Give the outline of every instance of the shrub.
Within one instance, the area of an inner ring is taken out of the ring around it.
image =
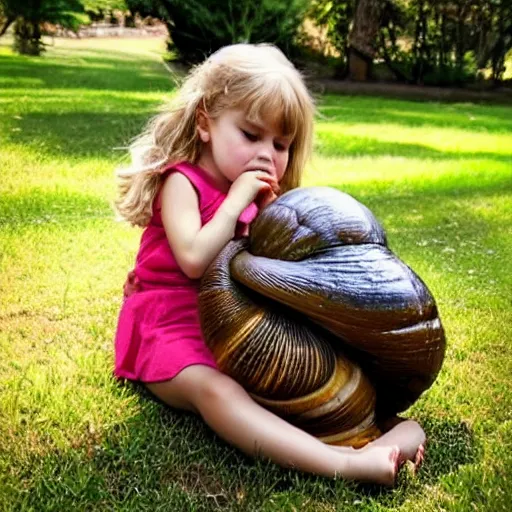
[[[201,61],[208,55],[223,46],[230,44],[244,42],[254,43],[265,42],[273,43],[289,55],[294,44],[296,34],[302,23],[308,0],[265,0],[261,1],[249,0],[158,0],[158,10],[161,18],[166,22],[171,38],[169,49],[175,52],[186,62],[193,63]]]

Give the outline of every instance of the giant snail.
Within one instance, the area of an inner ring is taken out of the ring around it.
[[[202,327],[206,342],[214,354],[220,370],[237,380],[260,404],[327,443],[359,447],[380,435],[379,425],[408,408],[434,381],[442,365],[445,349],[445,337],[434,299],[421,279],[388,249],[384,231],[370,211],[349,195],[327,187],[315,187],[291,190],[261,211],[252,225],[248,240],[231,241],[211,265],[202,280],[199,298]]]

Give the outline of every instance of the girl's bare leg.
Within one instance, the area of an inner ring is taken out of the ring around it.
[[[394,483],[399,462],[400,452],[398,446],[388,445],[375,445],[363,450],[346,452],[335,450],[303,431],[295,427],[258,405],[239,384],[229,377],[210,367],[203,365],[194,365],[183,369],[173,380],[146,384],[150,391],[169,405],[199,413],[205,421],[219,436],[248,454],[253,455],[262,455],[285,467],[293,467],[302,471],[326,476],[373,482],[389,485]]]

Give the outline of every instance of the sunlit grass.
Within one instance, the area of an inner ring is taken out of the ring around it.
[[[315,156],[305,175],[305,184],[338,187],[364,202],[384,224],[391,248],[420,274],[436,297],[448,338],[446,362],[437,382],[408,413],[423,422],[430,440],[425,467],[416,479],[403,474],[395,491],[384,491],[295,474],[263,462],[254,462],[222,443],[196,418],[164,408],[130,386],[119,386],[112,377],[112,344],[124,277],[132,264],[141,232],[113,221],[112,204],[115,194],[113,170],[124,158],[122,149],[173,91],[173,81],[160,61],[164,43],[153,40],[56,40],[41,59],[15,56],[0,38],[0,330],[0,510],[275,510],[508,511],[511,499],[512,435],[512,328],[512,108],[471,104],[418,103],[387,99],[332,96],[320,98]]]

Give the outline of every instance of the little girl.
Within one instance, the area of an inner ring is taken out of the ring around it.
[[[299,73],[280,51],[273,46],[240,44],[222,48],[192,71],[185,81],[171,109],[157,116],[132,146],[132,167],[118,172],[121,192],[116,206],[123,219],[144,228],[135,267],[125,285],[125,300],[120,314],[115,343],[115,375],[119,377],[143,382],[152,393],[170,406],[196,412],[222,438],[249,454],[262,455],[284,466],[326,476],[393,484],[399,464],[407,458],[419,464],[423,455],[424,433],[417,423],[405,420],[362,450],[328,446],[259,406],[238,383],[218,371],[214,358],[202,338],[198,310],[198,283],[209,264],[232,238],[246,235],[250,224],[260,209],[279,193],[297,187],[311,148],[314,105]]]

